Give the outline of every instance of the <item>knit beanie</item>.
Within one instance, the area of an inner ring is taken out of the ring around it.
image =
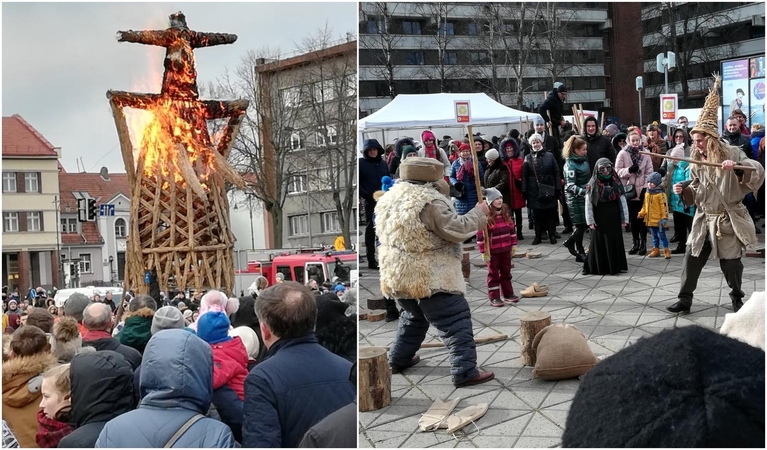
[[[611,136],[616,136],[620,131],[616,124],[609,124],[605,129],[610,135]]]
[[[417,151],[413,146],[409,145],[405,145],[402,151],[402,155],[401,159],[403,160],[407,158],[407,156],[413,154],[417,154]]]
[[[656,335],[639,341],[600,362],[583,377],[569,411],[562,440],[562,447],[646,447],[650,448],[675,447],[746,447],[765,448],[765,351],[696,325],[664,330]]]
[[[230,337],[239,337],[243,343],[249,358],[255,360],[256,360],[260,350],[260,342],[256,333],[253,329],[247,326],[243,326],[231,329],[228,333]]]
[[[543,118],[539,115],[535,115],[533,119],[533,123],[534,125],[541,124],[545,124],[545,122]]]
[[[495,188],[487,188],[485,191],[485,195],[486,201],[488,205],[492,203],[495,199],[502,198],[502,195],[500,191]]]
[[[462,151],[466,150],[471,151],[471,147],[469,144],[465,143],[461,143],[461,144],[459,147],[459,152]]]
[[[202,339],[211,345],[227,341],[231,339],[228,333],[230,327],[230,323],[229,319],[225,313],[220,311],[210,311],[198,318],[197,325],[197,335]]]
[[[653,183],[656,187],[660,186],[662,179],[661,175],[657,172],[653,172],[648,176],[647,181],[649,183]]]
[[[485,156],[487,160],[494,160],[498,159],[499,155],[499,153],[496,149],[492,148],[486,152]]]
[[[166,306],[157,310],[154,315],[151,326],[151,334],[153,335],[162,330],[166,329],[181,328],[185,328],[185,323],[183,314],[178,308],[171,306]]]

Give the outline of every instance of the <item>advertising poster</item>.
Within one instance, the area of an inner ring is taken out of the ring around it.
[[[740,109],[744,111],[748,111],[749,93],[749,59],[730,61],[722,63],[722,95],[723,119],[726,119],[734,109]]]
[[[749,78],[765,78],[765,57],[763,56],[761,57],[751,58],[749,64]]]
[[[749,114],[750,118],[747,122],[750,124],[760,123],[758,124],[765,124],[765,77],[750,80],[750,86],[751,102]]]

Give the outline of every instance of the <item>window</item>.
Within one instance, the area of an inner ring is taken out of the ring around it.
[[[332,100],[336,97],[335,87],[335,83],[331,80],[324,80],[313,85],[314,95],[314,100],[319,103],[320,102],[324,102]]]
[[[33,172],[31,173],[25,173],[25,192],[39,192],[39,187],[38,172]]]
[[[442,36],[451,36],[455,34],[454,31],[454,23],[450,22],[442,22],[444,23],[440,23],[439,30],[439,35]]]
[[[475,36],[479,35],[480,28],[477,23],[468,23],[467,31],[467,35]]]
[[[91,262],[91,253],[79,253],[80,262],[79,263],[80,273],[92,273]]]
[[[383,22],[376,20],[371,19],[367,21],[368,34],[384,34],[386,30],[385,29]]]
[[[445,52],[443,55],[443,64],[448,65],[453,65],[457,64],[457,52]]]
[[[306,192],[307,180],[307,175],[293,175],[290,179],[287,186],[287,190],[289,194]]]
[[[16,173],[12,172],[3,172],[3,188],[2,192],[17,192],[16,179]]]
[[[500,31],[503,33],[508,34],[513,34],[515,31],[516,26],[512,23],[502,23],[500,27]]]
[[[300,132],[295,132],[291,134],[290,139],[290,146],[291,150],[296,150],[304,148],[304,144],[303,139]]]
[[[332,233],[341,231],[340,222],[339,223],[337,212],[326,212],[321,214],[321,227],[322,233]]]
[[[284,281],[291,281],[293,280],[291,272],[289,266],[277,266],[276,273],[282,273],[284,277]]]
[[[61,218],[61,233],[77,233],[77,218]]]
[[[27,227],[27,231],[33,232],[38,231],[42,231],[41,212],[27,212],[26,215]]]
[[[424,63],[424,52],[407,52],[407,58],[406,63],[409,65],[423,65]]]
[[[374,85],[375,91],[375,95],[378,97],[385,97],[390,95],[390,91],[388,86],[386,82],[380,81],[376,81]]]
[[[482,51],[480,52],[469,52],[469,58],[471,63],[474,64],[485,64],[489,63],[489,58],[487,52]]]
[[[301,215],[299,216],[293,216],[289,218],[290,236],[295,236],[308,235],[309,231],[309,219],[308,215]]]
[[[126,223],[124,219],[120,218],[118,218],[115,222],[115,236],[119,238],[123,238],[126,237]]]
[[[300,87],[291,87],[289,88],[285,88],[280,91],[282,99],[283,105],[286,107],[296,107],[300,106],[300,101],[301,91]]]
[[[429,93],[428,90],[428,86],[427,82],[423,81],[410,81],[409,84],[411,94],[425,94]]]
[[[402,21],[403,29],[403,33],[410,35],[421,35],[421,26],[420,22],[414,21]]]
[[[346,95],[350,97],[357,97],[357,89],[358,81],[356,73],[347,74],[344,78],[344,81],[346,85]]]
[[[3,232],[19,232],[18,213],[14,212],[10,212],[8,213],[3,213]]]
[[[330,144],[337,144],[337,132],[334,126],[326,126],[327,140],[325,133],[321,130],[317,132],[317,145],[322,147]]]

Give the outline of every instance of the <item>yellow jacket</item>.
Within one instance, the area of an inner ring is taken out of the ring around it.
[[[643,205],[638,215],[643,218],[646,225],[650,227],[655,227],[659,226],[659,222],[664,219],[668,219],[669,212],[668,207],[668,203],[666,194],[662,192],[654,194],[650,193],[648,189],[645,195]]]

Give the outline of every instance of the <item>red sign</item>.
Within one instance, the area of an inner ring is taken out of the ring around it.
[[[463,123],[467,124],[471,122],[470,109],[470,101],[454,101],[455,106],[456,122],[459,123]]]
[[[663,94],[660,96],[661,112],[661,122],[675,122],[677,119],[677,113],[678,103],[677,94]]]

